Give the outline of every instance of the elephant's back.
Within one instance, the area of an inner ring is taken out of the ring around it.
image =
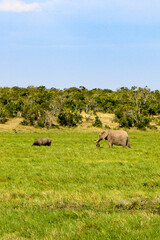
[[[126,131],[122,130],[110,130],[110,134],[114,136],[128,136],[128,133]]]

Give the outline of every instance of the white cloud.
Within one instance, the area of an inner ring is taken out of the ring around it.
[[[87,18],[105,21],[114,22],[141,22],[145,23],[156,22],[160,22],[160,0],[0,0],[0,11],[24,12],[29,11],[35,11],[40,10],[53,12],[53,14],[59,15],[68,14],[68,15],[72,14],[78,17],[83,16],[83,18]]]
[[[0,11],[17,12],[21,12],[36,11],[40,9],[40,7],[39,3],[35,2],[31,3],[25,3],[24,1],[18,0],[4,0],[0,1]]]

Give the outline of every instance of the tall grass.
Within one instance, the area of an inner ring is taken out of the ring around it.
[[[160,239],[160,216],[160,136],[159,132],[137,132],[129,134],[132,149],[114,146],[113,149],[109,149],[107,142],[102,141],[100,149],[95,146],[95,141],[99,132],[80,132],[72,130],[55,130],[51,132],[35,133],[21,133],[17,134],[7,133],[1,133],[0,142],[0,239]],[[50,137],[52,140],[52,145],[48,147],[31,146],[34,140],[39,137]]]

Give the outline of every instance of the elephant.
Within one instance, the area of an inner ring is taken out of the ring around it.
[[[106,130],[108,131],[103,131],[100,133],[96,142],[96,146],[98,147],[100,146],[99,142],[104,139],[107,140],[108,140],[109,148],[112,148],[113,146],[113,144],[119,146],[123,146],[124,149],[127,145],[130,149],[131,148],[130,141],[129,143],[129,138],[127,132],[123,130]]]
[[[51,139],[49,138],[37,138],[39,139],[35,140],[33,144],[32,143],[32,147],[34,145],[40,146],[42,145],[46,146],[50,146],[51,144]]]

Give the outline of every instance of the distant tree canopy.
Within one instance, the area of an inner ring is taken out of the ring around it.
[[[82,121],[81,111],[88,113],[92,112],[96,115],[96,112],[111,113],[115,113],[115,121],[118,122],[121,127],[133,127],[142,128],[149,125],[152,116],[160,114],[160,90],[152,91],[148,87],[143,88],[133,87],[130,89],[123,87],[114,91],[107,89],[101,89],[97,88],[89,90],[82,86],[78,88],[74,87],[62,90],[54,88],[48,89],[44,86],[34,87],[33,85],[26,88],[15,87],[9,88],[8,87],[0,88],[0,122],[3,123],[9,118],[18,117],[24,117],[22,124],[50,128],[54,126],[53,121],[53,117],[59,125],[73,127]]]

